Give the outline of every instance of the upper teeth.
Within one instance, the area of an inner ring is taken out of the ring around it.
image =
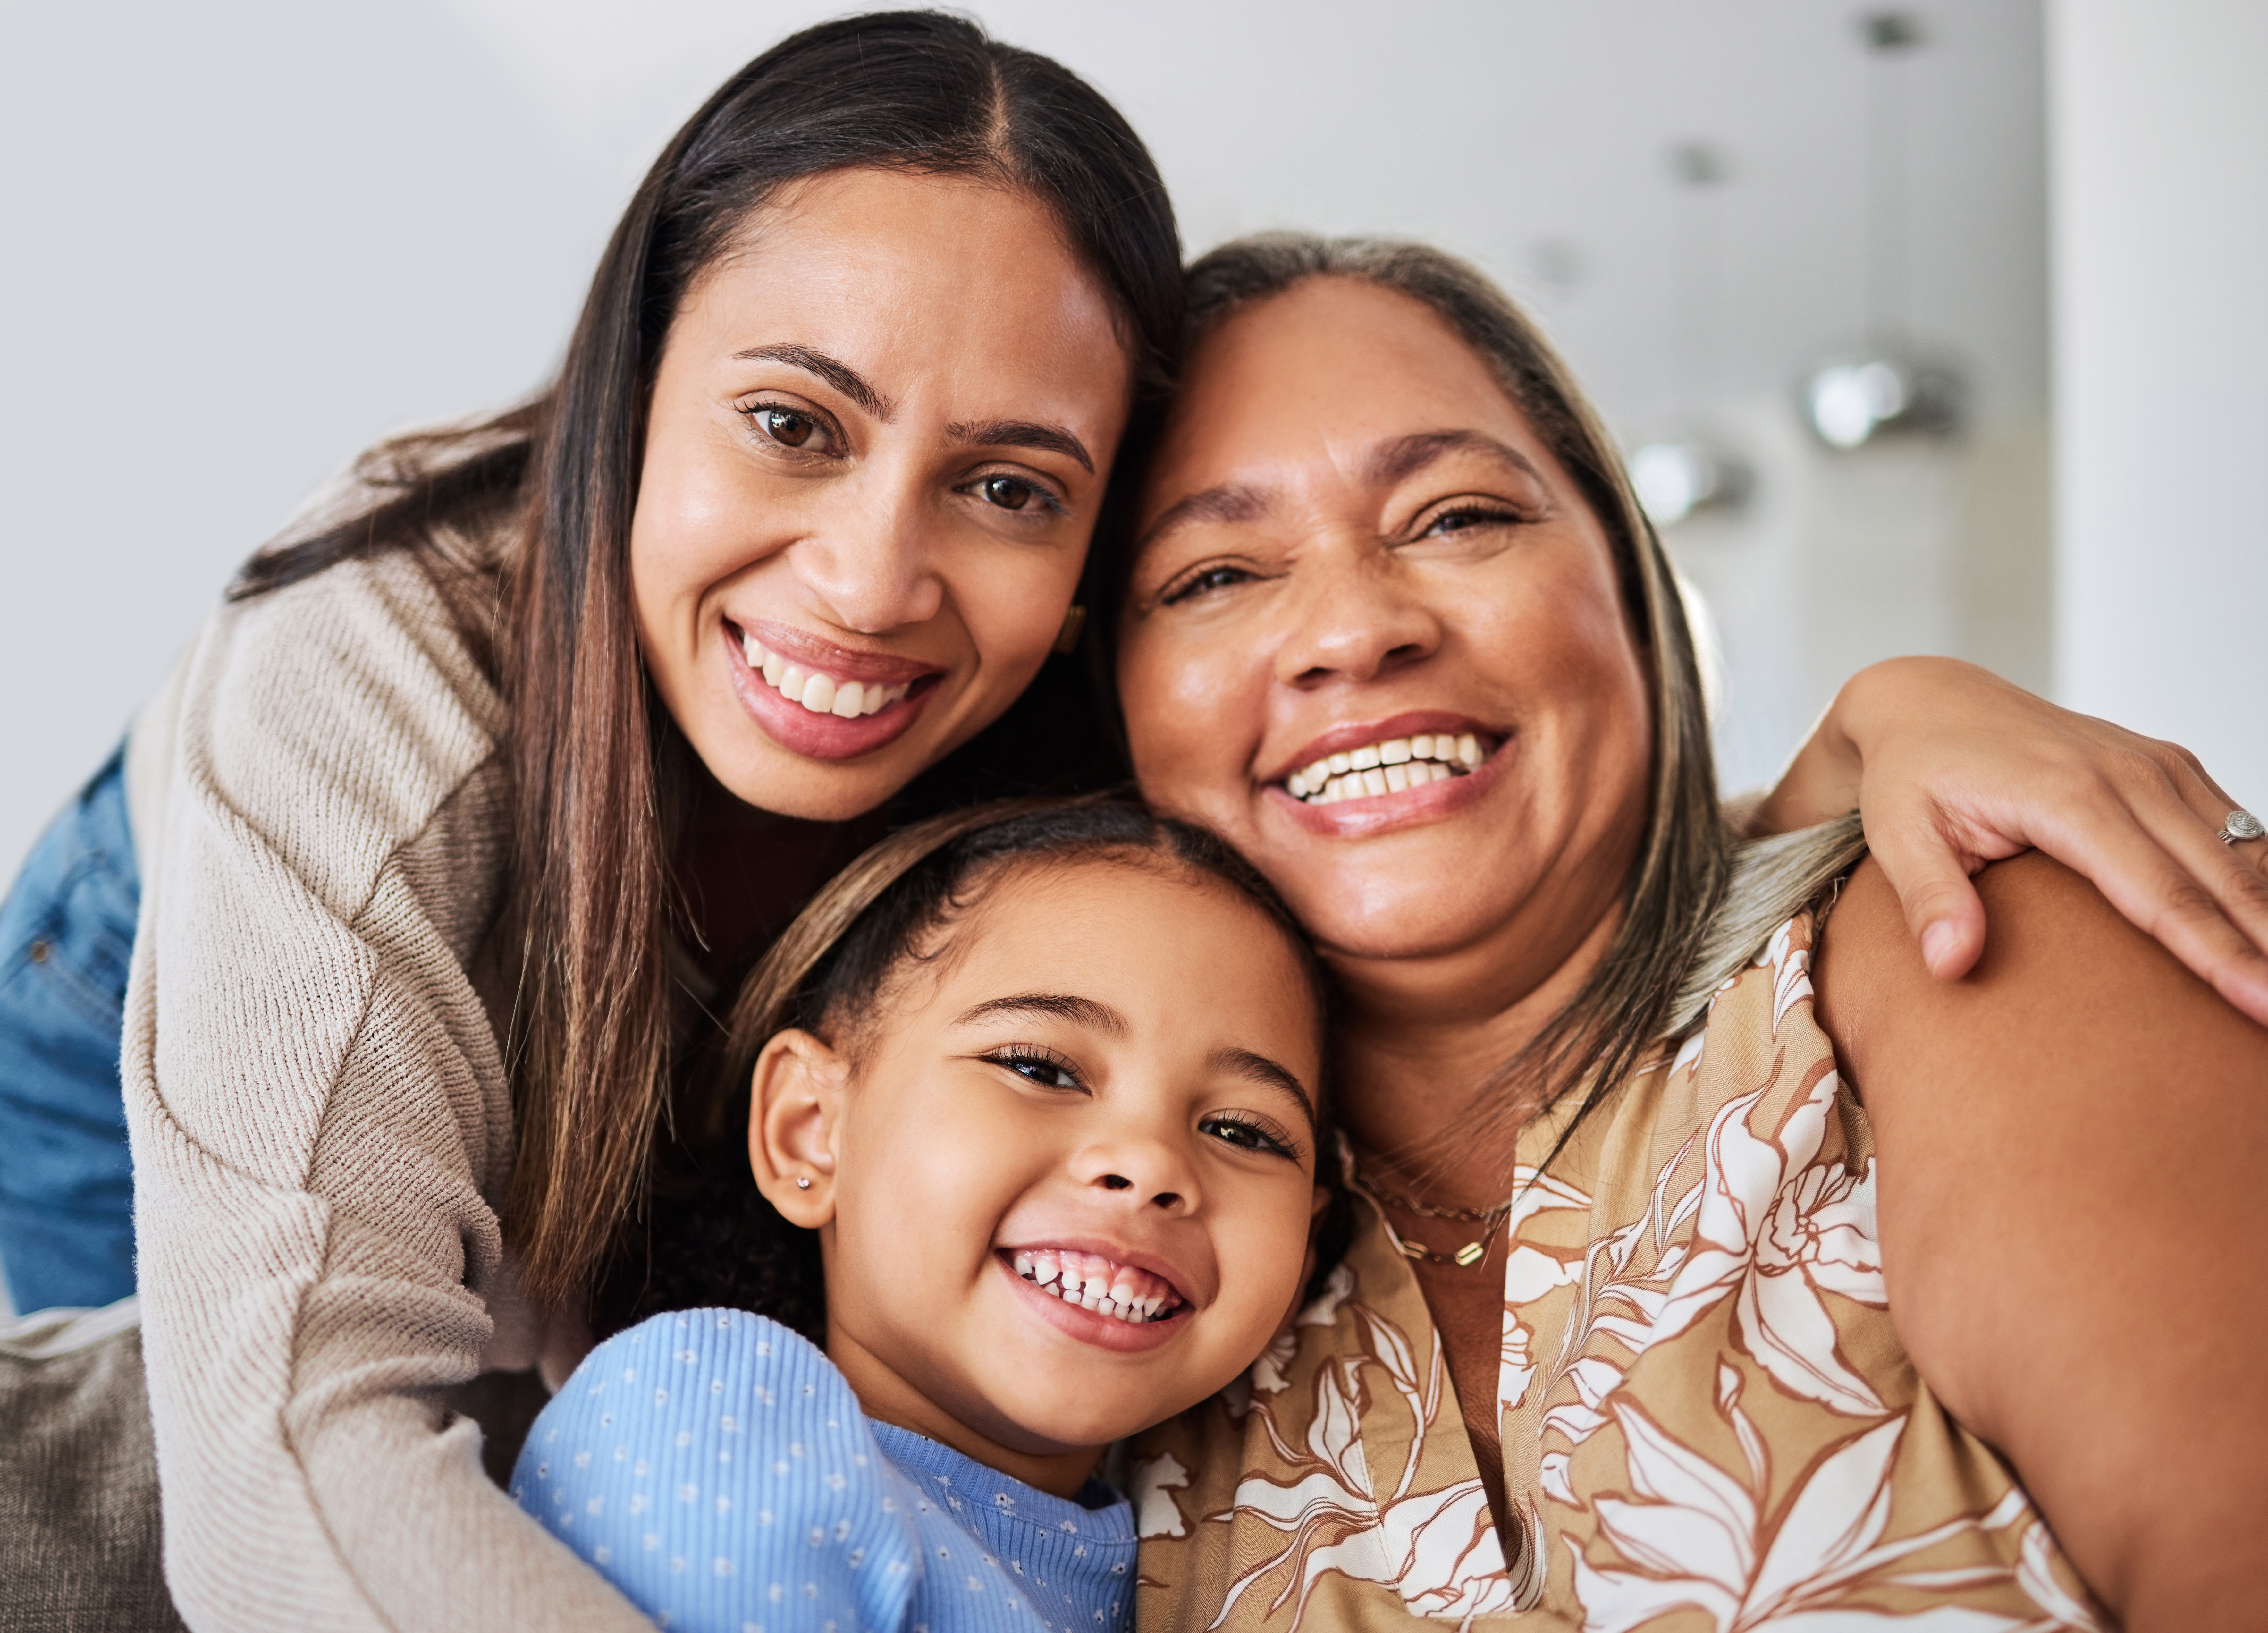
[[[1349,752],[1333,754],[1289,776],[1284,786],[1293,798],[1315,805],[1386,794],[1468,773],[1484,762],[1487,756],[1476,733],[1424,735],[1383,741]]]
[[[889,687],[854,680],[840,681],[822,672],[804,669],[763,647],[752,635],[742,634],[744,656],[748,667],[788,698],[812,712],[848,718],[873,714],[906,696],[909,684]]]
[[[1134,1325],[1166,1318],[1180,1306],[1182,1300],[1165,1280],[1134,1267],[1118,1264],[1099,1255],[1064,1250],[1040,1248],[1015,1251],[1011,1261],[1018,1276],[1070,1304]]]

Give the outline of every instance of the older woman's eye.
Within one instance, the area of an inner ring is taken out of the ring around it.
[[[1204,594],[1251,580],[1254,575],[1245,569],[1230,563],[1204,568],[1173,582],[1159,598],[1161,604],[1174,605]]]
[[[1482,508],[1466,507],[1446,511],[1432,519],[1424,530],[1425,536],[1443,536],[1482,526],[1510,524],[1519,521],[1520,518],[1507,511]]]

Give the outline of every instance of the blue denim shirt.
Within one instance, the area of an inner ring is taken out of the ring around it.
[[[120,1071],[122,1007],[139,906],[140,881],[126,806],[122,748],[110,758],[39,840],[0,908],[0,1256],[11,1302],[18,1313],[60,1306],[101,1306],[134,1291],[132,1185]]]

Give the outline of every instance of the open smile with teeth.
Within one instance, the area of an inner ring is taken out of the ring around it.
[[[875,714],[905,698],[909,684],[889,686],[837,679],[820,671],[809,669],[788,661],[762,646],[753,635],[741,634],[743,652],[747,667],[789,700],[801,704],[807,711],[849,719]]]
[[[1385,740],[1348,752],[1335,753],[1289,776],[1282,784],[1293,798],[1313,806],[1401,791],[1470,774],[1486,761],[1491,753],[1474,732],[1459,734],[1422,735]]]
[[[1152,1273],[1092,1254],[1067,1250],[1036,1248],[1016,1250],[1006,1255],[1013,1270],[1021,1279],[1074,1306],[1131,1325],[1169,1320],[1186,1303],[1167,1282]]]

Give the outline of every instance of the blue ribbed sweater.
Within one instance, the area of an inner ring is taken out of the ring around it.
[[[1071,1633],[1130,1629],[1136,1544],[1130,1504],[1096,1481],[1074,1503],[1040,1491],[915,1433],[865,1418],[843,1375],[815,1346],[768,1318],[711,1308],[655,1317],[597,1347],[535,1421],[513,1475],[513,1497],[665,1628],[697,1633],[875,1633],[1060,1629]]]

